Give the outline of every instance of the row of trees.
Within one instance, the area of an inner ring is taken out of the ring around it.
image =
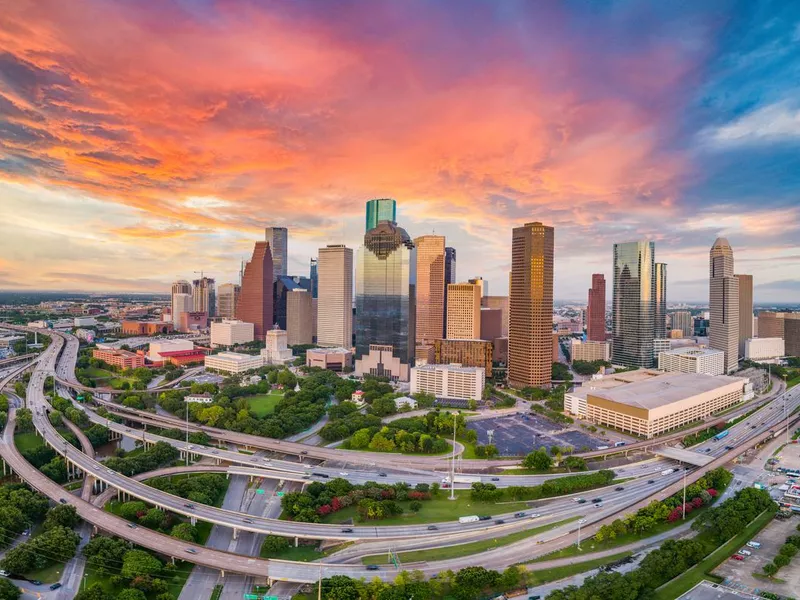
[[[795,555],[800,551],[800,535],[793,535],[786,538],[785,544],[781,546],[777,554],[770,563],[766,564],[763,568],[764,573],[768,576],[773,577],[782,568],[790,563]],[[797,529],[800,530],[800,525]]]
[[[210,505],[216,505],[224,496],[228,487],[228,480],[224,475],[212,473],[198,474],[189,476],[161,477],[148,480],[147,484],[152,487],[168,493],[200,503]]]
[[[0,539],[0,546],[3,541],[9,541],[21,533],[32,524],[44,518],[48,510],[48,500],[43,496],[30,490],[24,483],[9,483],[0,487],[0,530],[7,534]]]
[[[165,442],[158,442],[142,453],[131,456],[117,457],[110,457],[104,461],[105,466],[123,474],[127,476],[131,476],[148,471],[151,471],[175,461],[179,456],[179,450]]]
[[[739,532],[760,513],[775,506],[767,491],[745,488],[720,506],[710,509],[694,523],[693,527],[704,521],[702,527],[708,530],[711,537],[664,541],[658,549],[651,552],[641,562],[639,568],[624,574],[616,572],[603,572],[593,577],[587,578],[581,586],[572,585],[552,592],[547,596],[547,600],[584,600],[598,598],[605,600],[644,600],[652,598],[656,589],[700,562],[710,552]],[[745,512],[747,521],[736,520],[740,527],[736,531],[723,533],[717,526],[718,521],[716,517],[708,521],[708,515],[715,513],[728,515],[741,510]]]
[[[611,363],[603,360],[587,361],[576,360],[572,362],[572,369],[577,373],[586,376],[596,374],[602,369],[611,367]]]
[[[574,493],[608,485],[612,482],[615,476],[614,472],[610,470],[601,470],[591,473],[568,476],[549,480],[539,486],[511,486],[507,488],[497,488],[494,484],[478,482],[473,483],[471,487],[471,498],[476,501],[487,502],[498,502],[504,500],[522,501],[527,500],[535,500]]]
[[[568,456],[563,460],[561,455],[571,451],[572,447],[565,447],[553,446],[549,449],[542,447],[529,453],[525,456],[522,462],[523,467],[533,470],[547,472],[554,466],[564,466],[570,471],[582,471],[588,468],[584,459],[580,457]]]
[[[72,529],[79,521],[75,508],[67,505],[58,505],[47,512],[43,525],[43,533],[9,550],[0,563],[3,569],[17,575],[23,575],[35,570],[44,568],[53,563],[66,562],[75,555],[80,538]]]

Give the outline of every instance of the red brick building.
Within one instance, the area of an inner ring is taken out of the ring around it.
[[[109,349],[98,349],[93,350],[93,357],[114,366],[124,369],[131,369],[143,367],[145,360],[143,355],[138,354],[123,350]]]
[[[236,318],[242,321],[254,324],[254,337],[258,340],[263,340],[273,321],[273,264],[271,250],[268,241],[256,242],[251,260],[245,266],[238,303],[236,307]]]
[[[206,355],[206,351],[196,348],[192,350],[159,352],[160,355],[163,359],[164,363],[171,363],[177,366],[181,366],[193,363],[203,363]]]
[[[605,341],[605,319],[606,297],[606,283],[603,274],[592,274],[592,286],[588,292],[588,300],[586,324],[587,328],[587,340],[592,341]]]

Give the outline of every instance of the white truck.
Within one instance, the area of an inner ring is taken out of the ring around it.
[[[671,474],[675,472],[675,469],[666,469],[661,472],[661,475],[664,476]]]
[[[459,523],[467,523],[476,522],[480,520],[478,515],[472,515],[468,516],[465,516],[459,517]]]
[[[480,476],[455,475],[454,479],[455,483],[471,483],[480,482],[481,480]],[[450,476],[441,479],[441,484],[450,484]]]

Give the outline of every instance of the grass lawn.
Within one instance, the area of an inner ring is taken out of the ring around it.
[[[576,516],[558,522],[544,525],[524,531],[515,532],[506,536],[490,539],[438,548],[413,551],[399,553],[400,562],[410,562],[444,560],[465,556],[501,547],[538,534],[569,522],[576,520],[580,517]],[[363,557],[362,564],[385,564],[389,562],[386,554]]]
[[[283,392],[272,391],[267,394],[260,394],[247,397],[248,404],[251,411],[257,418],[262,418],[274,412],[274,410],[278,403],[283,397]]]
[[[706,575],[735,552],[738,548],[751,539],[772,520],[775,511],[767,510],[755,519],[739,534],[712,552],[701,562],[657,590],[655,596],[655,600],[670,600],[678,597],[704,579],[713,580],[713,576]],[[696,536],[701,539],[703,534]]]
[[[306,562],[310,562],[325,557],[326,553],[318,551],[316,545],[301,545],[296,548],[292,545],[284,551],[276,553],[265,552],[261,552],[260,556],[265,559],[272,558],[283,560]]]
[[[596,559],[575,563],[568,565],[541,570],[534,571],[530,573],[530,585],[535,586],[567,578],[577,574],[592,570],[620,559],[630,556],[631,552],[624,552],[618,554]]]
[[[41,437],[34,433],[19,433],[14,436],[15,445],[20,452],[37,448],[44,443]]]
[[[111,582],[110,577],[118,572],[100,574],[97,568],[92,564],[87,562],[85,573],[85,588],[87,589],[96,583],[100,584],[104,591],[113,597],[127,588],[127,583],[120,586],[114,586]],[[179,597],[180,593],[194,566],[193,563],[178,561],[174,571],[163,574],[161,578],[165,580],[168,586],[168,590],[175,598]],[[154,600],[155,594],[149,594],[147,600]]]
[[[469,490],[462,490],[456,491],[456,500],[449,500],[449,492],[442,490],[437,498],[422,502],[422,508],[417,514],[409,510],[410,501],[401,501],[397,503],[406,511],[398,516],[382,520],[369,522],[379,526],[392,525],[419,524],[456,520],[460,517],[476,514],[481,515],[490,515],[525,510],[529,508],[527,502],[494,503],[476,502],[471,499]],[[340,523],[357,517],[355,506],[349,506],[337,512],[328,515],[323,518],[322,523]]]
[[[45,584],[50,584],[59,581],[64,564],[60,562],[56,562],[42,569],[32,571],[24,574],[29,580],[38,580]]]

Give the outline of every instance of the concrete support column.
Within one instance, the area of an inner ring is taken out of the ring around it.
[[[298,547],[299,545],[299,538],[297,537],[296,536],[294,540],[295,543],[295,547]]]
[[[225,572],[226,571],[222,570],[219,572],[221,573],[221,577],[224,578],[225,576]]]
[[[238,538],[238,530],[237,528],[233,528],[233,540],[237,540]]]
[[[197,519],[196,517],[192,516],[191,518],[190,516],[190,522],[192,526],[196,525]]]

